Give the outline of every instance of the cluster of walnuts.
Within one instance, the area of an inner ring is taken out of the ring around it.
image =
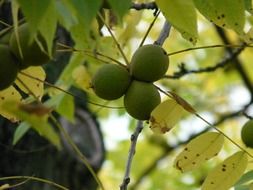
[[[18,39],[14,32],[6,34],[6,37],[4,36],[5,39],[0,40],[0,91],[7,88],[12,85],[16,78],[19,71],[27,68],[30,66],[38,66],[48,62],[50,59],[49,55],[41,49],[46,49],[46,43],[44,38],[40,35],[37,36],[37,41],[33,40],[27,23],[25,23],[18,27]],[[39,47],[43,45],[43,48]]]
[[[156,87],[153,83],[163,77],[167,70],[169,65],[169,59],[165,50],[161,47],[157,45],[149,44],[150,45],[145,45],[137,49],[132,58],[130,64],[127,68],[123,66],[115,64],[106,64],[101,67],[94,75],[92,79],[92,87],[96,95],[103,99],[108,100],[114,100],[119,98],[124,95],[124,105],[127,112],[133,117],[139,120],[148,120],[153,109],[161,102],[161,98],[159,93]]]

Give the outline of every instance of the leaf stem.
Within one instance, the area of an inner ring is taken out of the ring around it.
[[[98,14],[99,18],[100,18],[106,27],[108,31],[113,39],[121,54],[127,65],[128,65],[130,64],[126,56],[117,40],[110,28],[108,24],[106,22],[103,17],[99,12]]]
[[[59,49],[56,51],[61,52],[84,52],[86,55],[99,60],[100,61],[107,63],[110,63],[106,61],[95,56],[97,55],[108,59],[124,67],[125,67],[127,66],[123,64],[119,61],[109,56],[103,54],[97,51],[91,52],[93,51],[85,50],[80,50],[64,44],[60,43],[58,43],[58,45],[65,48],[66,49]]]
[[[153,20],[150,24],[141,42],[139,45],[140,48],[144,43],[148,35],[152,28],[160,13],[160,11],[158,11]]]

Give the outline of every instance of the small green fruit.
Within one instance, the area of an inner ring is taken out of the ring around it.
[[[133,117],[139,120],[148,120],[150,117],[150,115],[153,110],[161,101],[160,95],[158,91],[155,86],[151,83],[143,82],[134,80],[129,87],[124,97],[124,103],[126,111]]]
[[[21,63],[20,66],[21,69],[24,69],[30,66],[39,66],[44,64],[48,62],[50,59],[49,55],[42,50],[37,42],[33,39],[31,37],[28,24],[26,23],[20,26],[19,26],[18,30],[20,46],[22,52],[22,56],[19,50],[17,41],[16,37],[14,33],[11,35],[10,42],[10,46],[11,50],[15,56],[19,59]],[[38,39],[44,49],[47,49],[45,39],[40,35],[38,35]]]
[[[14,57],[11,53],[11,52],[8,46],[6,45],[2,45],[1,43],[0,48],[0,90],[2,90],[9,87],[15,81],[18,71],[18,66],[15,62]]]
[[[134,54],[131,61],[130,68],[130,72],[132,76],[138,80],[143,81],[152,82],[161,79],[166,72],[168,68],[169,64],[169,59],[167,55],[167,54],[163,48],[157,45],[148,44],[150,45],[145,45],[139,48]]]
[[[244,143],[247,147],[253,148],[253,120],[250,120],[246,122],[243,126],[241,132],[241,138]]]
[[[131,79],[129,72],[122,66],[121,66],[114,64],[105,64],[96,72],[92,79],[92,86],[96,95],[106,100],[114,100],[119,98],[123,95],[124,95],[130,83]]]

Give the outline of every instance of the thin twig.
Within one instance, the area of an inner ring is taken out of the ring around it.
[[[245,47],[241,47],[236,50],[236,52],[235,50],[231,56],[225,58],[215,65],[213,66],[203,67],[205,68],[194,69],[190,70],[185,67],[185,64],[178,65],[180,70],[176,72],[175,71],[173,75],[168,75],[164,76],[164,78],[177,79],[178,79],[186,75],[199,73],[203,73],[212,72],[220,68],[222,68],[229,64],[232,64],[231,60],[232,60],[238,56],[242,51]]]
[[[169,53],[166,55],[170,56],[182,53],[189,51],[192,51],[202,49],[220,48],[229,47],[234,48],[249,47],[253,47],[253,45],[245,44],[215,44],[217,45],[212,45],[204,46],[194,47],[181,50]]]
[[[165,41],[168,37],[170,32],[171,26],[169,22],[167,21],[165,21],[161,32],[160,33],[159,37],[158,38],[154,43],[155,44],[161,46],[162,46]]]
[[[143,125],[142,121],[138,121],[137,126],[134,132],[131,136],[131,144],[128,155],[128,159],[127,161],[125,173],[124,178],[121,185],[120,186],[120,190],[127,190],[127,187],[130,182],[130,172],[133,159],[136,150],[136,146],[138,137],[142,130],[143,129]]]
[[[40,182],[45,183],[58,188],[59,189],[65,190],[69,190],[69,189],[61,185],[47,179],[39,178],[40,177],[28,176],[9,176],[7,177],[2,177],[1,176],[0,181],[9,180],[25,179],[27,179]]]
[[[126,64],[128,65],[130,64],[126,56],[117,40],[115,36],[111,30],[109,26],[106,22],[103,17],[99,12],[98,15],[98,16],[102,21],[110,34],[114,42],[118,48],[118,49],[120,52]]]

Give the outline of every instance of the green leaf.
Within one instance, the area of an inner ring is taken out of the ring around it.
[[[63,1],[56,1],[55,4],[59,22],[68,30],[74,25],[77,24],[78,21],[76,16],[72,10],[72,3],[71,5],[70,1],[66,1],[62,0]]]
[[[67,94],[63,94],[63,95],[57,107],[56,106],[56,111],[61,115],[63,116],[67,119],[72,122],[74,122],[74,107],[75,109],[74,102],[74,98],[71,96]]]
[[[235,185],[234,190],[252,190],[253,188],[253,184],[251,183],[249,184],[236,186]]]
[[[208,175],[205,180],[203,184],[201,189],[204,190],[227,190],[235,184],[238,179],[242,176],[247,166],[248,162],[247,154],[243,151],[239,151],[234,154],[226,159],[212,170]]]
[[[50,98],[46,103],[45,101],[45,105],[49,107],[54,107],[55,109],[59,114],[67,119],[72,122],[74,121],[74,110],[75,106],[74,103],[74,99],[73,97],[69,95],[64,93],[60,93],[60,94],[55,95]]]
[[[89,31],[92,20],[95,18],[100,7],[102,1],[100,0],[72,0],[72,3],[75,10],[80,23],[85,27],[86,32],[88,32]]]
[[[245,22],[245,15],[244,11],[245,9],[244,4],[244,0],[232,0],[234,1],[228,0],[194,0],[194,2],[197,8],[200,12],[202,14],[209,20],[217,25],[221,27],[224,27],[232,29],[238,33],[238,34],[242,34]]]
[[[238,186],[248,182],[252,180],[253,180],[253,170],[251,170],[249,171],[243,175],[240,179],[235,185],[236,186]]]
[[[15,131],[13,141],[13,145],[16,145],[19,140],[27,133],[30,128],[30,124],[29,124],[26,122],[22,122]]]
[[[253,14],[252,0],[244,0],[245,8],[246,10],[252,14]]]
[[[130,0],[107,0],[111,7],[113,12],[114,12],[119,19],[120,20],[122,20],[123,17],[128,11],[131,6],[131,2],[133,1]]]
[[[156,107],[151,113],[150,122],[150,127],[153,132],[158,134],[163,133],[170,131],[171,127],[172,129],[176,123],[187,113],[185,110],[176,100],[172,99],[167,99]]]
[[[176,158],[174,162],[174,166],[181,171],[184,172],[192,170],[200,166],[201,164],[210,159],[218,154],[222,147],[224,142],[224,138],[222,134],[215,132],[207,132],[195,138],[188,143],[184,149]]]
[[[50,1],[50,6],[49,4],[47,11],[46,9],[42,20],[40,24],[38,29],[40,33],[44,38],[46,42],[47,46],[47,52],[52,58],[52,52],[54,39],[55,37],[55,33],[57,25],[57,13],[55,5],[55,1]]]
[[[197,25],[197,17],[195,8],[193,3],[192,0],[186,0],[188,1],[182,0],[156,0],[156,2],[158,6],[161,10],[165,17],[173,27],[175,27],[181,34],[184,38],[188,40],[192,43],[195,44],[197,40],[198,36]]]
[[[50,5],[51,0],[45,0],[41,1],[35,0],[28,0],[30,1],[24,0],[18,0],[18,2],[20,6],[22,11],[26,18],[26,20],[32,27],[29,28],[31,32],[31,36],[33,36],[37,30],[41,22],[44,18],[43,18],[48,9]]]

